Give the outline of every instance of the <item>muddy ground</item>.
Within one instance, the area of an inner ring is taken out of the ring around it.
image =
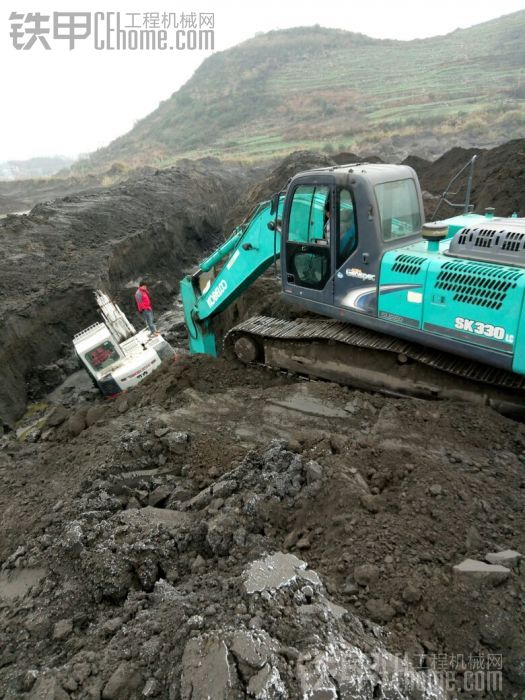
[[[152,167],[144,167],[135,169],[131,171],[121,164],[114,164],[104,172],[95,174],[75,175],[68,175],[66,170],[49,177],[37,177],[28,179],[0,180],[0,217],[13,213],[29,211],[35,204],[56,199],[80,192],[94,191],[105,185],[112,184],[129,179],[130,175],[134,177],[141,177],[153,173],[156,169]]]
[[[254,200],[269,195],[297,170],[328,162],[312,154],[297,154],[272,172],[225,170],[216,162],[191,164],[97,191],[38,206],[26,217],[12,217],[2,226],[4,300],[2,377],[3,421],[14,425],[28,398],[34,401],[21,425],[33,426],[18,439],[12,430],[0,439],[0,697],[51,700],[161,698],[195,700],[203,698],[428,699],[465,698],[523,699],[525,691],[525,628],[524,427],[481,406],[389,398],[237,364],[226,359],[187,358],[178,309],[171,313],[167,335],[177,348],[177,358],[131,392],[107,403],[87,385],[49,397],[46,393],[74,369],[66,340],[93,317],[90,288],[102,283],[125,305],[137,276],[149,277],[160,309],[170,306],[178,277],[221,237],[234,212],[242,219]],[[220,321],[220,330],[253,313],[294,314],[278,300],[278,285],[270,270]],[[498,171],[487,172],[483,186],[501,187],[502,201],[521,206],[519,159],[523,144],[512,144]],[[419,163],[424,188],[433,184],[423,162]]]
[[[70,409],[57,409],[35,442],[5,441],[0,456],[1,570],[0,627],[0,690],[5,698],[244,698],[444,698],[430,677],[434,668],[459,690],[468,679],[473,659],[503,666],[502,692],[465,692],[460,697],[521,698],[524,690],[525,568],[518,558],[507,565],[507,572],[478,581],[475,575],[454,573],[454,566],[469,558],[483,562],[488,553],[503,550],[524,551],[525,428],[486,409],[451,403],[388,399],[321,382],[308,382],[219,360],[181,358],[112,404],[92,398]],[[251,593],[249,566],[255,561],[259,579]],[[264,561],[279,553],[298,559]],[[304,579],[298,561],[309,565]],[[404,667],[389,655],[407,659]]]

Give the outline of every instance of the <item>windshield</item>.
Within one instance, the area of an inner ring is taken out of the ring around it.
[[[120,359],[120,354],[112,342],[108,340],[93,348],[84,355],[86,361],[95,371],[99,372]]]
[[[411,178],[397,181],[384,183],[376,185],[375,190],[380,216],[382,234],[385,241],[389,241],[413,235],[420,231],[422,224],[419,200],[414,182]]]

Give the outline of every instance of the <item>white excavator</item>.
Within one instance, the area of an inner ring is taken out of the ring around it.
[[[155,370],[163,360],[174,358],[175,352],[169,343],[160,335],[152,336],[147,329],[137,331],[117,304],[112,301],[103,290],[95,290],[94,294],[103,320],[74,335],[73,342],[76,353],[95,384],[105,396],[114,396],[136,385]]]

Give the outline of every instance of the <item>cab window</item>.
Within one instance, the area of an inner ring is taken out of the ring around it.
[[[85,359],[95,371],[99,372],[120,359],[120,354],[111,341],[106,341],[88,351],[84,356]]]
[[[321,291],[326,285],[331,275],[330,233],[332,224],[330,213],[330,187],[326,185],[299,185],[294,191],[289,215],[288,236],[286,242],[286,262],[288,283]]]
[[[421,229],[422,223],[418,197],[414,181],[411,178],[397,181],[382,183],[375,186],[375,192],[378,203],[383,241],[389,241],[417,234]]]
[[[357,225],[353,200],[350,192],[346,189],[341,189],[339,193],[339,213],[338,228],[337,251],[337,267],[341,266],[355,249],[357,245]]]
[[[290,212],[288,240],[298,242],[326,245],[329,239],[329,197],[330,191],[328,186],[300,185],[295,189]]]

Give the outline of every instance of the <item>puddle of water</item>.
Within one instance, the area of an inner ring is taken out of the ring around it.
[[[52,403],[62,403],[73,395],[86,391],[87,392],[93,390],[93,384],[90,377],[84,369],[81,369],[68,376],[65,381],[50,393],[45,399]]]

